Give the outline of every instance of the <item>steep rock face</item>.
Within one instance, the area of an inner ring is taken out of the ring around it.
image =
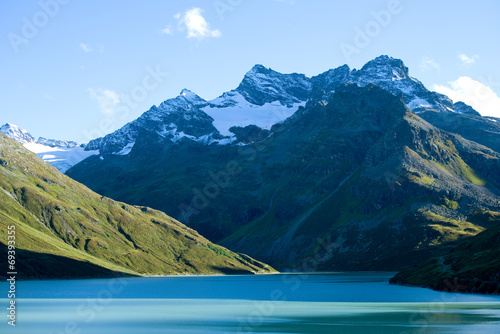
[[[213,141],[217,138],[222,138],[218,132],[212,124],[213,119],[205,113],[199,108],[207,105],[206,101],[195,94],[187,90],[183,90],[179,96],[173,99],[166,100],[157,107],[153,106],[136,120],[129,123],[115,132],[104,137],[90,141],[86,148],[89,150],[99,150],[101,154],[111,154],[126,155],[131,151],[138,137],[144,132],[156,134],[161,137],[166,138],[173,142],[183,138],[189,138],[198,141]]]
[[[322,259],[314,268],[324,270],[398,269],[438,251],[440,245],[479,233],[485,228],[467,220],[474,208],[498,209],[500,205],[498,196],[500,155],[492,150],[436,128],[408,109],[402,96],[396,96],[373,84],[360,87],[354,84],[347,84],[336,88],[327,104],[322,99],[312,100],[283,122],[272,126],[270,135],[260,137],[258,141],[241,145],[210,145],[188,140],[168,145],[161,141],[148,151],[132,152],[127,156],[107,156],[102,159],[88,159],[68,172],[71,176],[112,197],[163,209],[211,238],[233,248],[267,260],[279,268],[298,268],[319,251]],[[240,136],[255,130],[239,128]]]
[[[304,101],[308,100],[311,89],[311,80],[304,75],[295,73],[291,74],[282,74],[271,69],[267,68],[262,65],[255,65],[244,77],[242,81],[236,90],[249,102],[261,106],[267,103],[271,103],[277,101],[281,104],[291,107],[296,103],[300,103]]]
[[[446,96],[438,93],[429,91],[419,80],[410,76],[408,69],[402,61],[388,56],[380,56],[367,63],[359,70],[354,69],[351,71],[347,65],[331,70],[312,78],[312,82],[318,87],[322,88],[326,93],[334,91],[336,87],[344,83],[350,82],[355,83],[360,86],[365,86],[369,84],[375,84],[396,95],[402,94],[405,104],[413,111],[417,113],[429,110],[448,113],[449,112],[464,113],[472,115],[479,115],[474,109],[460,102],[456,105]]]
[[[19,278],[56,278],[154,274],[217,273],[252,273],[273,271],[273,269],[244,255],[237,254],[210,242],[196,232],[161,212],[149,208],[127,205],[96,194],[84,186],[64,175],[19,144],[0,133],[0,218],[0,253],[6,253],[7,231],[14,226],[16,235],[16,249],[19,255]]]
[[[409,76],[408,69],[401,60],[385,56],[381,56],[365,64],[361,70],[351,72],[351,77],[355,83],[361,86],[371,83],[374,83],[385,89],[395,95],[402,94],[404,101],[410,109],[417,113],[430,109],[445,112],[453,111],[453,102],[447,97],[441,94],[428,91],[421,82],[416,79]]]
[[[441,129],[452,133],[456,133],[469,140],[474,141],[490,148],[500,153],[500,120],[489,117],[482,117],[477,115],[465,113],[441,113],[433,111],[427,111],[418,114],[424,119],[435,126]]]

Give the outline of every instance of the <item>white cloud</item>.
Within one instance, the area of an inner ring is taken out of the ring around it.
[[[173,31],[170,26],[166,26],[165,28],[160,30],[160,31],[162,34],[171,35],[173,34]]]
[[[478,81],[474,80],[469,77],[463,76],[454,81],[448,82],[448,86],[440,85],[433,85],[432,89],[451,98],[454,102],[461,101],[471,106],[483,116],[487,116],[500,117],[500,97],[488,86]]]
[[[88,90],[90,97],[98,103],[101,113],[107,116],[112,116],[116,112],[116,108],[120,105],[121,101],[121,95],[116,92],[112,90],[104,89],[100,89],[96,90],[89,88]]]
[[[181,30],[187,30],[186,38],[196,38],[200,40],[206,38],[215,38],[221,36],[221,32],[217,29],[211,29],[209,24],[202,15],[203,10],[200,8],[195,8],[188,10],[182,15],[178,12],[173,18],[177,19]]]
[[[438,64],[432,59],[427,56],[423,56],[421,60],[420,66],[420,70],[423,72],[430,70],[435,70],[439,72],[441,71],[440,65]]]
[[[479,57],[478,55],[473,55],[475,56],[470,57],[462,53],[458,55],[458,57],[463,64],[466,65],[471,65],[475,63],[476,59],[480,58]]]
[[[79,45],[80,49],[81,49],[85,52],[87,53],[92,51],[91,47],[90,46],[90,45],[84,43],[80,43]]]

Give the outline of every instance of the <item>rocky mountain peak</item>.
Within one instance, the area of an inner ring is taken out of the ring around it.
[[[277,73],[270,68],[261,64],[257,64],[252,67],[252,69],[246,74],[251,75],[257,73],[273,73],[271,72]]]
[[[183,98],[188,102],[190,102],[194,104],[201,104],[206,103],[206,101],[198,95],[190,90],[185,88],[180,92],[179,97]]]
[[[376,78],[388,80],[387,79],[395,80],[408,79],[410,78],[408,69],[405,65],[402,60],[390,57],[391,56],[383,55],[372,60],[367,63],[357,72],[361,72],[362,75],[370,77],[374,79]]]
[[[312,85],[309,78],[302,74],[295,73],[287,74],[283,74],[275,71],[262,65],[255,65],[250,71],[246,73],[242,81],[236,90],[249,102],[261,106],[267,103],[278,101],[283,105],[290,106],[295,103],[299,103],[308,100]]]

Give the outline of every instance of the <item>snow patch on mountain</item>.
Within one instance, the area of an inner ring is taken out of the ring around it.
[[[12,139],[15,140],[34,153],[43,160],[56,168],[63,173],[79,162],[91,156],[100,153],[96,150],[85,150],[85,146],[78,145],[78,142],[49,139],[41,137],[37,140],[27,131],[13,124],[8,123],[0,127],[0,131]]]
[[[419,108],[431,108],[431,105],[427,100],[416,97],[415,99],[411,100],[411,102],[407,103],[408,108],[412,109]]]
[[[262,105],[257,105],[249,102],[238,92],[232,92],[232,94],[210,101],[209,105],[200,109],[214,119],[213,125],[224,136],[231,136],[235,135],[229,129],[234,126],[244,127],[248,125],[255,125],[263,129],[270,129],[273,125],[282,121],[289,117],[301,106],[305,106],[305,101],[291,104],[291,106],[282,105],[279,101],[267,102]]]
[[[129,143],[120,151],[115,154],[117,155],[128,155],[131,151],[135,144],[135,140],[134,142]]]
[[[84,147],[78,146],[70,148],[64,148],[47,146],[36,142],[32,142],[23,144],[24,147],[33,152],[37,154],[41,159],[55,167],[60,171],[64,173],[70,168],[79,162],[91,156],[100,153],[97,151],[85,151]]]

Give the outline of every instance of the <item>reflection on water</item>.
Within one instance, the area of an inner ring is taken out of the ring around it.
[[[17,327],[11,328],[4,319],[0,325],[0,333],[92,333],[271,333],[500,333],[500,297],[440,293],[426,289],[395,286],[387,284],[390,273],[333,273],[332,274],[198,277],[174,277],[100,280],[18,282],[19,298],[17,302]],[[1,299],[1,306],[7,305],[7,299]],[[4,290],[7,286],[2,282],[0,289]]]

